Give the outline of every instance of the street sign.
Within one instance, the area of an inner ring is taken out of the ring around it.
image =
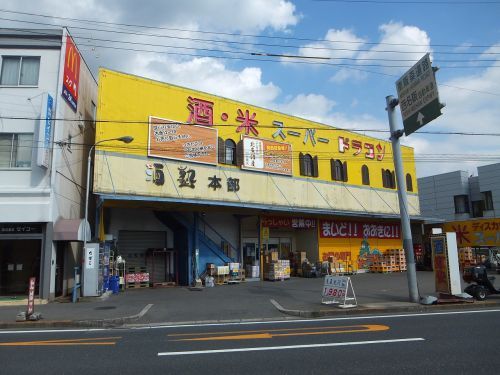
[[[429,53],[428,53],[421,59],[396,82],[396,85],[405,133],[406,137],[441,115],[441,109],[443,106],[439,101],[438,91],[434,73],[431,63]]]

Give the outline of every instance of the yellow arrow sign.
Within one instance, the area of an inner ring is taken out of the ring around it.
[[[293,336],[318,335],[348,333],[371,332],[389,330],[389,327],[384,325],[356,325],[354,326],[320,327],[307,328],[289,329],[264,330],[260,331],[246,331],[224,332],[199,333],[195,334],[177,334],[169,335],[170,337],[175,336],[199,336],[197,337],[178,339],[174,341],[204,341],[227,340],[269,339],[276,337]],[[206,337],[199,337],[201,335]]]

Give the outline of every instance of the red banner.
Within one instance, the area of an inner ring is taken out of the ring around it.
[[[29,280],[29,293],[28,297],[27,316],[28,316],[32,315],[34,311],[34,300],[35,290],[36,278],[32,276]]]
[[[80,64],[81,57],[70,36],[68,35],[66,39],[66,46],[64,66],[62,95],[70,106],[76,112],[77,108]]]
[[[320,225],[320,238],[369,238],[392,239],[397,239],[401,238],[401,231],[399,223],[385,223],[363,222],[332,220],[321,220]]]
[[[300,217],[261,217],[261,223],[262,227],[279,228],[309,229],[316,228],[316,219],[312,219]]]

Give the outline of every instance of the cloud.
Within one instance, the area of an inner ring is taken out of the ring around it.
[[[240,71],[228,69],[221,61],[211,58],[196,58],[185,61],[178,61],[170,58],[153,55],[148,57],[137,57],[130,65],[128,71],[137,75],[147,77],[164,82],[175,84],[229,98],[236,98],[242,101],[262,106],[270,106],[280,93],[280,89],[271,82],[266,83],[262,82],[262,72],[260,68],[250,67],[244,68]]]
[[[299,94],[285,104],[277,105],[277,110],[295,116],[323,123],[332,123],[331,117],[332,115],[332,110],[336,104],[335,102],[322,95],[314,94]]]
[[[376,63],[383,65],[411,66],[419,60],[427,52],[432,52],[430,38],[425,31],[415,26],[411,26],[396,22],[389,22],[391,23],[382,24],[379,28],[381,35],[379,43],[366,52],[362,52],[357,56],[360,59],[359,64]],[[385,70],[394,74],[397,72],[403,72],[407,70],[404,66],[397,68],[386,68]]]

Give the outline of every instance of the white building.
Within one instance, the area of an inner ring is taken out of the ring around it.
[[[47,299],[66,294],[72,289],[74,267],[81,264],[81,242],[84,229],[89,227],[82,222],[85,195],[86,155],[94,139],[95,129],[94,119],[97,100],[97,84],[66,29],[36,30],[0,29],[0,295],[26,294],[29,277],[36,277],[36,292],[40,298]]]

